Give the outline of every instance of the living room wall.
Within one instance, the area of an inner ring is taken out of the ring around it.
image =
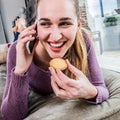
[[[6,43],[6,41],[4,31],[2,21],[1,16],[1,12],[0,14],[0,44]]]
[[[17,15],[19,14],[20,8],[25,6],[25,4],[24,0],[0,0],[0,7],[1,15],[3,23],[4,30],[6,37],[6,41],[11,42],[12,42],[14,38],[12,30],[12,22]]]

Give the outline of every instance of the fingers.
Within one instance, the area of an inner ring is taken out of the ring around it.
[[[56,96],[64,99],[69,99],[70,97],[69,91],[68,93],[66,90],[59,88],[59,87],[53,77],[51,75],[51,84],[54,92]]]
[[[50,68],[51,76],[51,84],[54,91],[56,95],[57,96],[61,98],[67,99],[80,98],[88,98],[91,94],[91,93],[90,89],[93,90],[94,90],[95,94],[97,94],[97,93],[93,88],[93,87],[90,88],[91,84],[86,76],[79,70],[71,64],[70,63],[67,59],[68,69],[78,78],[79,78],[78,80],[74,80],[65,75],[62,71],[58,69],[54,70],[53,68]]]
[[[57,86],[58,86],[63,89],[65,90],[70,88],[69,87],[69,86],[66,85],[64,81],[63,79],[62,81],[61,77],[60,79],[56,71],[51,67],[48,69],[50,70],[52,79],[56,82]]]
[[[60,88],[61,86],[62,88],[62,83],[59,79],[55,71],[51,66],[49,69],[51,72],[52,76],[51,76],[54,81],[56,81],[56,82]]]
[[[72,87],[73,87],[77,85],[78,84],[74,81],[76,80],[71,79],[62,72],[60,70],[56,70],[56,72],[52,67],[48,68],[50,69],[51,75],[54,80],[54,82],[55,80],[59,87],[60,87],[66,90],[69,90],[71,86]]]
[[[21,32],[18,38],[18,40],[17,45],[19,50],[19,47],[23,48],[29,40],[30,41],[36,40],[35,39],[34,34],[36,34],[36,30],[35,29],[36,25],[35,24],[27,28]]]
[[[52,67],[48,68],[50,69],[51,75],[51,84],[54,91],[56,95],[57,96],[61,98],[67,99],[78,98],[78,87],[79,81],[75,80],[72,79],[65,75],[62,71],[58,70],[55,71]]]
[[[29,41],[34,41],[35,39],[34,33],[35,34],[36,34],[36,30],[35,29],[36,25],[35,24],[31,26],[22,31],[19,36],[18,39],[16,47],[19,52],[19,49],[21,49],[21,52],[25,52],[23,51],[26,50],[26,43]]]
[[[22,31],[19,36],[19,39],[21,39],[27,36],[31,36],[35,34],[36,32],[35,27],[36,25],[35,24],[31,26]]]
[[[83,74],[81,71],[71,64],[70,63],[67,59],[66,61],[68,66],[68,68],[71,72],[72,73],[76,76],[77,79],[81,79],[79,78],[84,75]]]
[[[75,87],[77,85],[77,81],[72,79],[65,75],[62,71],[58,70],[56,70],[57,74],[59,78],[65,85],[66,87],[67,85],[68,89],[71,87]]]

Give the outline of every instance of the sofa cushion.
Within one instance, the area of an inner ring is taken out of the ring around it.
[[[82,100],[65,100],[55,97],[54,95],[49,97],[49,98],[44,99],[39,99],[37,106],[36,111],[30,114],[25,120],[62,120],[111,120],[115,119],[116,120],[120,120],[120,74],[116,72],[104,69],[103,68],[103,72],[106,84],[109,90],[110,94],[110,96],[108,100],[103,102],[103,103],[97,105],[89,104]],[[41,100],[43,101],[41,102],[40,102]],[[38,105],[39,103],[39,107]]]
[[[6,64],[1,64],[0,67],[0,105],[1,107],[2,98],[5,85],[6,77]],[[0,113],[0,120],[2,120],[1,115]]]
[[[62,120],[60,119],[67,120],[109,120],[114,120],[112,119],[119,120],[120,118],[120,74],[116,72],[105,69],[103,69],[104,78],[107,86],[110,93],[110,96],[108,100],[103,102],[103,103],[96,105],[89,104],[82,100],[65,100],[58,98],[53,95],[49,96],[44,96],[38,95],[32,91],[31,92],[29,97],[30,99],[29,106],[30,104],[30,115],[24,120]],[[6,66],[7,65],[3,64],[1,65],[0,66],[0,104],[1,106],[2,97],[5,84],[6,74]],[[2,120],[1,115],[0,116],[0,120]]]
[[[5,63],[6,63],[6,59],[8,50],[8,44],[4,44],[0,45],[0,64]]]

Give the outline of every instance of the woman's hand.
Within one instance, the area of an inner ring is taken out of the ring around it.
[[[14,72],[18,74],[24,74],[28,69],[32,61],[33,58],[34,48],[32,54],[29,54],[26,48],[26,44],[28,41],[32,41],[36,38],[33,36],[36,32],[35,29],[36,25],[35,24],[31,26],[22,31],[19,36],[18,39],[16,47],[16,66]]]
[[[80,98],[89,99],[94,98],[97,94],[97,90],[95,86],[90,83],[90,82],[84,74],[79,70],[69,63],[69,62],[67,59],[68,69],[76,76],[76,80],[70,78],[65,75],[62,71],[58,70],[55,71],[53,68],[49,68],[51,73],[51,84],[54,91],[56,95],[57,96],[61,98],[67,99],[71,99]]]

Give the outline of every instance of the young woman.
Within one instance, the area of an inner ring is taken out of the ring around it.
[[[77,0],[37,0],[37,21],[38,19],[37,25],[33,25],[27,28],[23,31],[20,34],[17,42],[13,43],[10,48],[7,61],[7,78],[3,100],[1,108],[2,114],[5,120],[21,120],[28,115],[28,94],[30,88],[40,94],[49,94],[54,92],[56,96],[65,99],[74,99],[81,98],[86,100],[86,102],[90,102],[96,104],[101,103],[109,97],[109,94],[104,82],[102,74],[97,61],[92,43],[89,36],[81,26],[79,12],[79,4]],[[57,58],[59,57],[65,59],[68,67],[65,71],[55,70],[51,67],[49,67],[49,61],[53,58]],[[32,52],[32,54],[29,54],[26,48],[26,43],[29,41],[34,41],[35,39],[34,34],[38,34],[37,35],[36,43]],[[53,3],[50,6],[49,2]],[[37,31],[35,30],[37,26]]]

